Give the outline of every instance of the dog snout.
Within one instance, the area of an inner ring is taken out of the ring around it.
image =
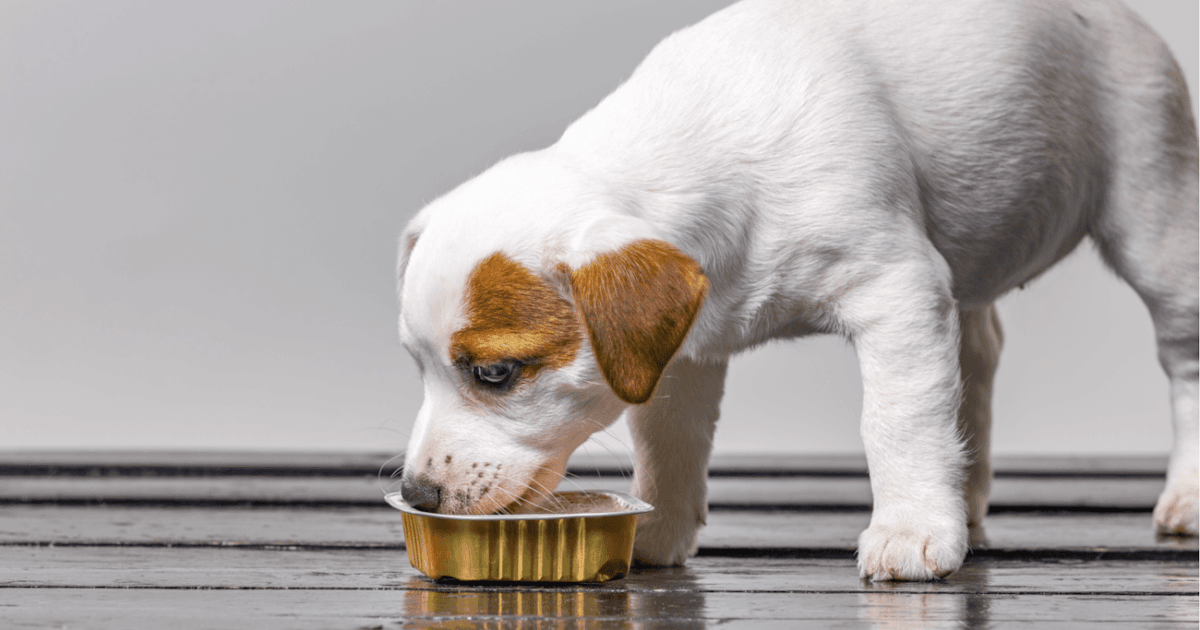
[[[432,512],[437,510],[441,503],[442,489],[441,485],[424,476],[419,476],[414,478],[404,477],[401,484],[401,496],[407,504],[415,508]]]

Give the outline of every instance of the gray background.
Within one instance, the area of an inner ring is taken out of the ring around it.
[[[402,450],[422,393],[414,367],[396,342],[393,261],[397,232],[419,207],[509,153],[550,145],[567,125],[620,83],[658,39],[726,4],[722,1],[295,2],[4,1],[0,3],[0,448],[172,448]],[[1169,440],[1166,382],[1157,365],[1148,315],[1132,291],[1103,270],[1088,244],[1059,267],[999,304],[1008,339],[997,384],[995,451],[1003,453],[1165,453]],[[857,423],[860,389],[853,351],[835,338],[769,346],[734,360],[717,451],[859,452]],[[1168,40],[1196,93],[1198,8],[1194,0],[1142,0],[1131,5]],[[620,427],[599,448],[623,449],[628,440]]]

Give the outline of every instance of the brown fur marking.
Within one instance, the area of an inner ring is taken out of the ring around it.
[[[577,307],[586,324],[597,361],[606,379],[617,395],[626,402],[640,404],[649,400],[664,369],[683,341],[707,293],[708,281],[698,264],[669,243],[655,240],[638,240],[612,253],[603,254],[569,275]]]
[[[546,282],[504,254],[498,252],[479,262],[468,280],[466,302],[468,325],[451,337],[450,357],[453,362],[485,365],[507,360],[522,361],[521,378],[528,378],[544,367],[558,368],[568,365],[576,355],[580,339],[579,324],[571,304],[563,298]]]

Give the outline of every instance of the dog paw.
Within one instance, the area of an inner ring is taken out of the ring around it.
[[[861,578],[873,581],[927,581],[942,578],[957,570],[961,565],[968,549],[968,531],[965,525],[937,527],[923,526],[916,523],[884,523],[873,524],[859,536],[858,563]]]
[[[633,557],[635,563],[652,566],[679,566],[697,552],[697,536],[699,525],[691,526],[671,523],[669,519],[655,518],[647,519],[643,517],[638,523],[635,538]]]
[[[1200,489],[1195,481],[1188,483],[1171,483],[1158,499],[1154,512],[1154,520],[1157,533],[1163,535],[1196,537],[1198,530],[1198,500],[1200,500]]]

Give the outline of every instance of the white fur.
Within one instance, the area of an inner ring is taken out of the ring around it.
[[[956,570],[967,552],[967,526],[986,511],[990,383],[1001,341],[991,302],[1044,271],[1090,234],[1114,269],[1137,289],[1154,316],[1164,368],[1172,380],[1177,445],[1155,521],[1166,531],[1195,534],[1197,489],[1197,222],[1196,139],[1182,78],[1161,41],[1124,7],[1112,0],[808,0],[746,0],[662,41],[624,85],[568,128],[554,147],[510,158],[423,209],[408,227],[401,245],[401,339],[422,367],[427,394],[409,448],[405,475],[437,480],[460,509],[490,511],[513,499],[548,491],[572,450],[627,409],[609,389],[586,342],[570,368],[540,373],[534,386],[508,399],[487,398],[464,386],[447,353],[450,335],[462,325],[465,280],[478,261],[499,250],[569,293],[554,271],[561,262],[573,269],[638,238],[665,239],[699,262],[712,284],[708,298],[650,402],[629,409],[638,455],[634,489],[658,508],[639,527],[636,557],[656,564],[679,564],[691,553],[705,516],[705,474],[728,356],[769,340],[822,333],[843,334],[856,345],[864,383],[862,430],[875,502],[871,525],[860,537],[859,570],[871,579],[932,579]],[[484,462],[513,472],[490,499],[474,501],[462,484]]]

